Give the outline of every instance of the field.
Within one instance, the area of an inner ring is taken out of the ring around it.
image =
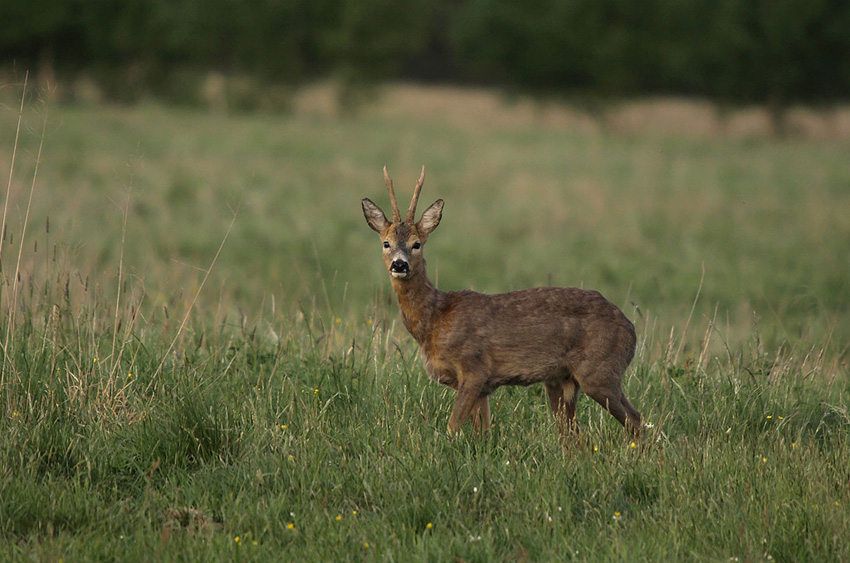
[[[702,128],[674,130],[632,129],[483,92],[461,95],[414,89],[393,90],[355,115],[335,115],[317,92],[287,115],[218,115],[148,103],[133,107],[57,105],[35,98],[21,106],[19,85],[0,89],[0,163],[4,200],[0,328],[3,360],[0,400],[0,559],[52,561],[125,560],[236,561],[753,560],[798,561],[850,560],[850,198],[850,142],[845,138],[775,137]],[[453,393],[426,379],[415,344],[403,329],[380,255],[380,242],[361,217],[361,197],[389,206],[380,168],[388,165],[404,207],[422,163],[428,168],[420,209],[439,197],[447,201],[442,222],[426,248],[430,275],[440,288],[497,292],[547,284],[598,288],[638,326],[639,349],[623,388],[645,419],[644,439],[633,445],[616,422],[585,396],[579,399],[580,435],[560,441],[541,386],[499,389],[491,399],[494,426],[486,436],[446,434]]]

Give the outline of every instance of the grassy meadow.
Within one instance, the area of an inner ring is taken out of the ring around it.
[[[319,93],[288,115],[218,115],[148,103],[130,107],[49,104],[36,96],[21,105],[19,85],[0,88],[0,162],[4,207],[0,289],[0,560],[75,561],[577,560],[850,561],[850,226],[850,140],[777,137],[689,129],[685,116],[680,131],[628,130],[539,106],[526,110],[489,92],[390,91],[354,116],[325,111]],[[586,397],[579,399],[580,434],[567,444],[560,441],[541,386],[500,389],[492,396],[493,428],[486,436],[446,434],[453,393],[426,379],[415,344],[402,328],[376,236],[362,220],[361,197],[389,207],[380,168],[387,164],[404,207],[423,163],[428,168],[420,209],[439,197],[446,201],[443,219],[424,252],[437,287],[497,292],[547,284],[598,288],[636,323],[640,346],[623,388],[645,419],[644,439],[633,446],[617,423]]]

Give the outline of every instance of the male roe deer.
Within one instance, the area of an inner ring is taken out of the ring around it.
[[[362,200],[363,213],[369,226],[380,235],[383,245],[383,256],[400,308],[404,325],[420,346],[426,371],[431,378],[456,390],[457,396],[449,421],[449,429],[455,433],[471,415],[476,430],[487,430],[490,416],[488,397],[498,386],[544,383],[550,406],[563,434],[574,425],[576,400],[580,389],[600,404],[637,438],[640,433],[641,416],[621,391],[622,378],[635,353],[636,339],[634,327],[621,310],[597,292],[575,288],[543,287],[486,296],[472,291],[442,292],[427,277],[423,247],[440,222],[444,203],[441,198],[427,208],[418,222],[414,222],[416,207],[426,172],[423,165],[406,218],[401,220],[391,180],[384,166],[384,175],[392,206],[392,221],[368,198]]]

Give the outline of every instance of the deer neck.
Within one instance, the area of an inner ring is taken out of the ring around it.
[[[432,284],[424,271],[410,279],[391,279],[392,287],[396,293],[404,324],[408,331],[420,345],[424,343],[438,309],[441,292]]]

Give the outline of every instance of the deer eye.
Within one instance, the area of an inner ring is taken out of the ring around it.
[[[390,243],[388,241],[384,241],[383,243],[383,247],[388,249],[389,247],[390,249]]]
[[[417,249],[421,248],[421,244],[419,242],[415,242],[412,246],[413,249]]]

